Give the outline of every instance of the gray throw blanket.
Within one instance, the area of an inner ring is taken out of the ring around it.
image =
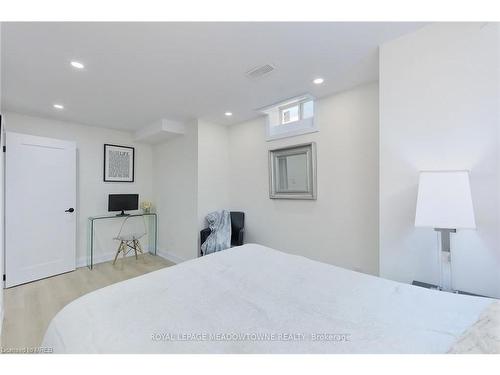
[[[205,242],[201,245],[201,249],[204,255],[230,248],[231,244],[231,220],[229,211],[224,210],[221,212],[215,212],[209,213],[206,217],[211,232]]]

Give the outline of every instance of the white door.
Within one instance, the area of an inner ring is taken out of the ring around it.
[[[73,142],[10,132],[6,132],[5,172],[5,255],[6,287],[12,286],[74,270],[76,263],[76,144]]]

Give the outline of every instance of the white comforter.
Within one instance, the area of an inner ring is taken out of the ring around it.
[[[250,244],[220,252],[109,286],[86,295],[67,305],[52,321],[41,344],[62,353],[446,353],[465,330],[477,321],[482,311],[492,303],[490,299],[452,294],[429,290],[347,270],[298,256],[290,255],[255,244]]]

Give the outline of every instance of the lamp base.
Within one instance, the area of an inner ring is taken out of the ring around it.
[[[439,271],[440,272],[439,283],[440,290],[451,292],[455,291],[452,286],[452,267],[451,258],[450,235],[452,233],[456,233],[456,229],[442,228],[435,228],[434,230],[439,233],[438,251]]]

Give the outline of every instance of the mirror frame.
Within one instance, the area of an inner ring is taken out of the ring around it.
[[[290,146],[269,150],[269,195],[270,199],[288,199],[311,200],[317,200],[317,180],[316,145],[315,141],[308,143]],[[308,184],[308,189],[305,191],[293,191],[287,192],[279,191],[278,186],[278,175],[279,171],[277,161],[279,157],[297,154],[305,154],[307,158],[307,170],[306,172]]]

